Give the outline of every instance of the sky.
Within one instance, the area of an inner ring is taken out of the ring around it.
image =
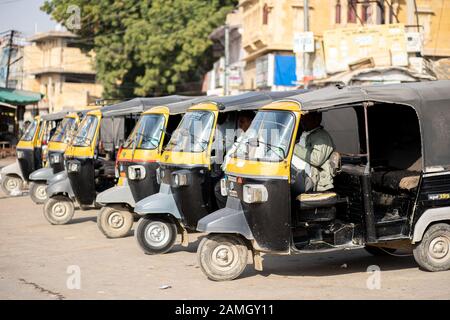
[[[43,32],[51,30],[55,28],[56,22],[52,21],[48,15],[39,9],[44,2],[44,0],[0,0],[0,33],[12,29],[18,30],[23,33],[25,37],[33,35],[36,29],[39,32]]]

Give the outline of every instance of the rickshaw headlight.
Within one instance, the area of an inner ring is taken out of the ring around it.
[[[19,158],[24,158],[24,152],[19,150],[18,149],[17,153],[16,153],[18,158],[21,159]]]
[[[50,163],[53,164],[57,164],[61,162],[61,155],[57,153],[55,154],[51,154],[50,157]]]
[[[186,186],[188,183],[188,179],[187,174],[181,173],[175,173],[173,176],[173,181],[175,186]]]
[[[80,164],[76,162],[69,162],[68,165],[68,172],[76,172],[80,171]]]
[[[226,179],[224,178],[223,177],[220,181],[221,195],[225,197],[228,196],[228,192],[226,184]]]
[[[128,178],[131,180],[140,180],[144,179],[146,175],[146,171],[144,166],[140,165],[136,165],[128,167]]]
[[[263,185],[249,184],[247,184],[243,186],[243,201],[247,203],[257,203],[266,202],[268,199],[268,192],[265,186]]]

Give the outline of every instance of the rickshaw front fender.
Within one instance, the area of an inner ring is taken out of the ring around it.
[[[240,234],[248,240],[255,240],[246,219],[245,215],[239,200],[234,198],[228,197],[227,206],[212,213],[199,220],[197,227],[197,231],[209,233],[227,233]]]
[[[48,181],[54,176],[53,169],[48,167],[44,167],[46,168],[41,168],[31,173],[29,177],[29,180],[34,181]]]
[[[0,174],[0,175],[2,178],[8,175],[15,175],[19,176],[22,180],[25,180],[22,174],[18,161],[16,160],[15,162],[6,166],[1,169]]]
[[[66,171],[63,171],[59,173],[53,176],[54,177],[50,180],[46,190],[48,197],[51,197],[59,194],[63,194],[68,195],[72,200],[75,196],[72,188]]]
[[[130,188],[127,184],[120,186],[115,186],[102,192],[98,194],[96,198],[96,202],[102,205],[118,203],[123,204],[127,204],[132,207],[136,205],[135,201],[131,192]]]
[[[136,203],[134,210],[138,215],[145,216],[151,214],[169,214],[173,216],[178,220],[182,220],[182,217],[179,211],[172,193],[169,184],[161,184],[159,193],[147,197]]]

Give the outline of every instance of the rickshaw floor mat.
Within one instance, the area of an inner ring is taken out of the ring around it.
[[[395,170],[391,171],[377,171],[372,173],[372,182],[374,186],[379,188],[386,189],[396,192],[407,191],[412,191],[417,189],[419,183],[420,177],[420,173],[416,171],[404,170]]]

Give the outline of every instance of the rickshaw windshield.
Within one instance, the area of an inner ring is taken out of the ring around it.
[[[34,121],[30,123],[28,127],[22,137],[21,140],[25,141],[29,141],[33,140],[33,138],[35,134],[37,126],[37,120],[34,120]]]
[[[74,146],[82,147],[86,147],[90,145],[95,134],[97,127],[98,120],[96,116],[92,115],[88,115],[83,121],[80,125],[80,126],[74,138],[73,143]]]
[[[65,138],[69,136],[71,132],[73,126],[75,122],[75,118],[64,118],[61,122],[56,129],[55,133],[53,135],[50,140],[52,142],[61,142],[66,140]]]
[[[163,130],[164,130],[165,118],[162,114],[148,114],[141,117],[126,141],[125,142],[123,147],[128,149],[130,148],[145,149],[147,150],[156,149],[159,145]]]
[[[249,128],[243,136],[234,153],[233,156],[242,159],[258,161],[278,162],[284,160],[287,156],[295,123],[295,117],[291,112],[285,111],[260,111],[256,115]]]
[[[204,152],[208,146],[211,133],[214,122],[214,113],[210,111],[190,111],[184,115],[178,127],[173,134],[165,150],[169,151],[186,152]]]

